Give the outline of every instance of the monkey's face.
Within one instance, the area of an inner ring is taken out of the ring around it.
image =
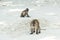
[[[26,7],[26,11],[29,11],[28,7],[27,9]]]

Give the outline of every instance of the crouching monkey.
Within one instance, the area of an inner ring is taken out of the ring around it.
[[[40,22],[36,19],[35,19],[31,21],[30,25],[31,29],[31,33],[29,34],[34,34],[32,33],[36,32],[36,34],[41,33],[39,23]]]
[[[21,16],[21,17],[25,17],[25,16],[29,17],[28,13],[29,9],[27,7],[26,9],[22,11]]]

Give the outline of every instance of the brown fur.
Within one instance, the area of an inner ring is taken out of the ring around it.
[[[25,16],[29,17],[28,13],[29,9],[27,7],[26,9],[22,11],[21,16],[21,17],[25,17]]]
[[[39,22],[37,19],[33,19],[35,20],[32,20],[30,24],[31,28],[31,33],[29,34],[34,34],[32,33],[36,32],[36,34],[40,33],[40,29]]]

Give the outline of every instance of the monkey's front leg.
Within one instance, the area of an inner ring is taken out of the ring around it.
[[[28,15],[27,13],[27,17],[31,17]]]

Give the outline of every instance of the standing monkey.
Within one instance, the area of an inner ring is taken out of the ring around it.
[[[35,31],[36,33],[37,34],[41,32],[40,30],[39,21],[37,19],[33,19],[35,20],[32,20],[30,24],[31,28],[31,33],[29,34],[33,34]]]
[[[21,16],[21,17],[25,17],[25,16],[29,17],[28,13],[29,9],[27,7],[26,9],[22,11]]]

